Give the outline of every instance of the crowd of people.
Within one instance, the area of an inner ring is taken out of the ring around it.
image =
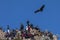
[[[10,30],[9,25],[7,25],[7,32],[3,32],[4,34],[3,35],[3,39],[1,35],[0,39],[3,40],[57,40],[57,36],[53,34],[54,33],[47,31],[49,30],[41,31],[39,27],[36,26],[36,27],[28,21],[26,22],[27,24],[25,29],[23,24],[21,24],[20,29],[16,29]],[[0,28],[1,31],[2,29],[3,28]],[[0,33],[3,34],[1,32]]]

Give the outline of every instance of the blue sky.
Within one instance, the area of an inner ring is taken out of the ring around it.
[[[29,21],[35,25],[35,26],[38,25],[39,27],[39,29],[40,27],[42,31],[43,30],[47,29],[55,34],[60,34],[60,0],[0,0],[0,26],[1,26],[5,29],[6,29],[6,25],[10,25],[11,28],[19,28],[21,22],[22,23],[25,25],[26,25],[26,21],[29,20],[31,20]],[[43,12],[39,12],[38,14],[34,14],[34,11],[40,8],[44,3],[46,5]]]

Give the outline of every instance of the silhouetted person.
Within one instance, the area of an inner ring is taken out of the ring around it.
[[[7,29],[10,29],[9,26],[10,25],[7,25]]]
[[[29,27],[29,23],[30,23],[28,19],[27,22],[26,22]]]
[[[8,24],[7,27],[7,31],[10,35],[10,29]]]
[[[22,23],[20,27],[21,34],[23,34],[24,30],[24,25]]]
[[[6,33],[7,40],[9,40],[10,36],[11,37],[10,33],[10,29],[8,24],[7,26],[7,35]]]
[[[42,12],[45,6],[46,5],[42,5],[40,9],[36,10],[34,13]]]
[[[31,28],[30,23],[28,19],[27,21],[26,24],[27,22],[26,29],[27,33],[31,32],[30,31],[30,26]]]
[[[24,25],[22,23],[20,26],[20,30],[23,30],[24,29]]]

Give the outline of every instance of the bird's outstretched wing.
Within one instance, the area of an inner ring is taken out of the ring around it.
[[[45,6],[46,5],[42,5],[40,9],[37,10],[33,13],[42,12]]]
[[[40,11],[41,10],[37,10],[33,13],[36,13]]]

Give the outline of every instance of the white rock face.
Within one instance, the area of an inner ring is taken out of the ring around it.
[[[58,40],[58,39],[56,35],[53,35],[53,40]]]
[[[5,38],[5,34],[1,29],[0,31],[0,39],[4,39]]]

